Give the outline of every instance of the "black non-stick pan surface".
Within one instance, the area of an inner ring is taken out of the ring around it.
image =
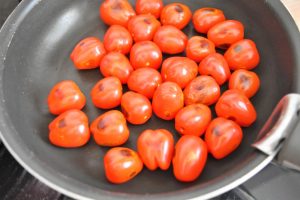
[[[252,100],[258,112],[258,118],[254,125],[249,128],[244,129],[244,138],[242,144],[233,154],[222,160],[216,160],[210,157],[201,176],[194,183],[181,183],[175,180],[172,174],[172,168],[165,172],[158,170],[152,173],[146,169],[132,181],[121,185],[114,185],[107,182],[104,174],[102,158],[108,149],[97,146],[92,139],[86,146],[76,149],[66,149],[58,148],[50,144],[48,140],[48,123],[55,118],[49,113],[46,100],[49,91],[54,84],[62,80],[69,79],[74,80],[81,88],[87,97],[94,84],[102,78],[98,69],[86,71],[79,71],[74,68],[69,56],[75,44],[84,37],[95,36],[102,39],[107,27],[99,18],[98,9],[101,1],[97,0],[23,0],[7,21],[1,31],[0,36],[0,114],[1,139],[12,154],[28,171],[45,183],[57,190],[78,199],[86,198],[97,199],[127,199],[140,198],[161,199],[181,199],[197,197],[208,198],[224,192],[241,183],[256,173],[272,159],[254,150],[251,145],[256,139],[258,133],[281,97],[290,92],[300,92],[299,81],[300,56],[299,33],[289,14],[278,0],[191,0],[181,1],[189,6],[193,11],[202,7],[215,7],[223,10],[228,19],[238,19],[245,25],[246,31],[245,37],[252,39],[256,42],[261,56],[261,62],[255,70],[261,78],[261,87],[259,92]],[[178,135],[174,129],[173,121],[169,122],[161,120],[153,116],[149,122],[141,126],[134,126],[130,125],[131,135],[129,140],[124,146],[136,149],[136,139],[140,132],[145,129],[166,128],[173,132],[176,139]],[[104,111],[95,108],[88,97],[87,106],[83,109],[88,115],[90,120],[94,119]],[[197,35],[190,23],[183,31],[190,36]],[[164,0],[165,4],[177,1]]]

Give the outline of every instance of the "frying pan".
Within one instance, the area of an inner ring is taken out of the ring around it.
[[[48,92],[54,84],[62,80],[69,79],[73,80],[80,85],[86,96],[97,81],[102,78],[99,70],[79,71],[75,70],[69,56],[75,44],[84,37],[95,36],[103,39],[103,35],[107,27],[99,18],[98,7],[102,1],[96,0],[23,0],[9,18],[1,30],[0,40],[0,120],[1,140],[16,159],[23,167],[41,181],[60,192],[77,199],[184,199],[197,197],[204,199],[214,197],[239,185],[257,173],[272,160],[276,153],[279,138],[271,151],[262,154],[251,145],[271,130],[275,133],[279,129],[285,137],[285,128],[291,132],[291,122],[295,123],[295,117],[287,117],[296,115],[298,98],[297,94],[288,96],[281,103],[275,114],[279,118],[272,129],[273,120],[268,122],[269,127],[262,129],[272,111],[281,98],[287,94],[300,92],[299,72],[300,66],[300,40],[299,33],[291,17],[278,0],[221,0],[190,0],[182,1],[190,7],[193,11],[201,7],[215,7],[223,10],[227,18],[240,20],[246,27],[246,38],[251,38],[256,42],[261,56],[261,62],[255,70],[261,77],[261,87],[259,92],[252,100],[258,113],[258,120],[249,128],[244,129],[244,138],[242,144],[233,154],[222,160],[216,160],[210,157],[202,174],[194,183],[181,183],[175,180],[172,174],[172,170],[151,172],[145,169],[134,179],[126,184],[118,185],[111,184],[105,180],[102,160],[103,156],[108,149],[97,146],[92,139],[85,147],[74,149],[63,149],[52,146],[48,140],[48,123],[55,117],[49,114],[46,102]],[[129,125],[131,132],[130,139],[124,146],[136,149],[136,139],[140,132],[147,128],[166,128],[173,132],[177,140],[179,135],[175,132],[173,122],[164,121],[153,116],[149,122],[141,126],[135,126]],[[88,98],[87,105],[84,109],[91,121],[104,111],[95,108]],[[190,23],[184,30],[189,36],[197,34]],[[165,4],[176,1],[164,0]]]

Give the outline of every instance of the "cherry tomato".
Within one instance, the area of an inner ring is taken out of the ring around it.
[[[93,88],[90,95],[95,106],[102,109],[110,109],[119,106],[121,102],[122,94],[122,85],[119,79],[115,77],[108,77],[103,79],[96,83],[96,84]]]
[[[157,169],[158,167],[163,170],[167,170],[170,166],[172,160],[174,149],[174,140],[173,136],[168,130],[162,129],[153,130],[147,129],[140,134],[137,141],[137,146],[138,152],[143,162],[146,166],[148,169],[152,171]]]
[[[205,105],[201,104],[192,104],[181,109],[177,114],[175,118],[175,128],[180,134],[185,135],[190,135],[201,136],[205,131],[211,120],[211,112],[209,107]]]
[[[124,116],[120,111],[116,110],[111,110],[96,118],[92,123],[90,129],[93,135],[95,141],[98,145],[102,146],[106,146],[110,147],[117,146],[124,144],[128,139],[130,133],[126,123],[126,120]]]
[[[121,104],[122,111],[127,121],[133,124],[137,125],[146,123],[151,117],[152,115],[152,110],[151,103],[148,98],[138,93],[137,93],[130,91],[125,93],[122,97]]]
[[[141,68],[132,72],[128,80],[128,88],[133,91],[141,94],[145,96],[150,99],[152,99],[154,93],[158,86],[162,83],[162,79],[160,74],[157,70],[150,68]]]
[[[214,43],[207,39],[203,37],[199,36],[194,36],[189,39],[186,48],[186,53],[187,57],[197,62],[198,62],[202,61],[205,57],[211,54],[216,52]]]
[[[191,81],[197,76],[198,72],[198,67],[196,63],[192,60],[188,58],[184,57],[170,57],[163,62],[161,71],[161,75],[164,82],[169,81],[177,83],[181,88],[185,88],[187,84]]]
[[[161,11],[163,7],[163,1],[161,0],[137,0],[136,3],[136,10],[137,14],[151,14],[157,18],[159,18],[160,17]]]
[[[193,181],[199,177],[206,163],[208,151],[205,142],[200,138],[196,136],[192,135],[185,135],[180,138],[175,146],[175,154],[172,162],[173,164],[173,172],[175,176],[176,179],[183,182],[189,182]]]
[[[106,25],[120,25],[126,27],[127,27],[127,24],[131,17],[135,16],[136,15],[134,10],[130,4],[127,0],[104,0],[100,7],[99,11],[100,13],[100,17]]]
[[[91,69],[99,67],[99,63],[106,53],[106,51],[102,43],[98,38],[93,37],[89,37],[82,40],[76,45],[71,54],[70,57],[74,64],[77,69],[82,70]]]
[[[207,34],[208,39],[212,41],[216,46],[216,47],[223,48],[227,48],[232,44],[241,40],[244,38],[244,27],[242,23],[238,21],[234,20],[226,20],[215,25],[211,28],[209,30]]]
[[[116,52],[111,52],[106,55],[105,55],[100,64],[100,70],[104,77],[114,76],[118,78],[121,82],[122,84],[126,84],[129,76],[133,69],[127,57],[120,53]]]
[[[107,31],[104,36],[104,46],[107,51],[110,52],[115,51],[113,52],[118,52],[123,54],[127,54],[129,53],[133,43],[132,37],[128,30],[122,26],[118,25],[112,25]]]
[[[203,8],[196,10],[193,16],[193,23],[194,27],[199,33],[203,33],[206,34],[210,28],[211,28],[215,25],[220,22],[225,21],[225,17],[223,11],[220,10],[215,8],[211,8],[205,7],[207,8]]]
[[[224,56],[231,70],[244,69],[250,70],[255,68],[259,63],[260,61],[260,56],[255,44],[252,40],[246,39],[245,39],[233,44],[225,53]]]
[[[154,36],[153,40],[159,47],[163,53],[172,54],[177,54],[183,52],[186,46],[188,38],[187,37],[184,33],[175,27],[170,25],[164,25],[166,26],[162,26],[159,28]]]
[[[154,94],[152,101],[152,107],[155,114],[160,118],[166,120],[171,120],[175,118],[175,116],[180,109],[184,106],[184,98],[183,93],[181,89],[178,85],[178,84],[171,82],[165,82],[158,86],[158,87]]]
[[[228,65],[227,62],[223,56],[224,55],[222,55],[218,53],[212,53],[203,59],[199,65],[199,67],[198,69],[200,74],[203,75],[211,75],[216,81],[219,85],[221,85],[225,83],[230,77],[231,73]]]
[[[172,3],[167,5],[162,9],[160,19],[163,25],[172,25],[178,28],[179,29],[183,29],[190,21],[192,17],[192,13],[188,6],[185,5],[180,3]]]
[[[204,104],[209,106],[215,103],[219,99],[220,95],[220,88],[216,81],[211,77],[209,76],[201,75],[203,76],[199,76],[190,82],[187,86],[184,91],[184,97],[185,105],[188,105],[198,103]]]
[[[73,148],[83,146],[89,141],[90,137],[89,124],[87,116],[81,111],[79,110],[73,109],[65,112],[61,114],[52,121],[49,125],[49,139],[52,144],[59,147],[69,148]]]
[[[111,149],[105,154],[104,159],[104,168],[106,177],[111,183],[118,184],[124,183],[132,179],[141,172],[143,168],[143,164],[138,155],[136,152],[128,148],[122,147],[116,147]]]
[[[58,115],[68,110],[73,109],[81,109],[85,106],[86,102],[86,98],[78,86],[74,81],[69,80],[65,80],[58,83],[52,88],[48,96],[48,104],[49,110],[51,114]]]
[[[148,67],[156,69],[160,69],[159,68],[162,62],[162,53],[160,49],[154,42],[150,41],[145,41],[141,42],[135,43],[131,50],[130,55],[130,61],[134,69],[142,68],[144,67]]]

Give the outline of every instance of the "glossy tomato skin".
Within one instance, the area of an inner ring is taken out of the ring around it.
[[[80,41],[74,48],[70,56],[70,57],[74,64],[77,69],[82,70],[97,68],[98,67],[101,60],[103,58],[106,53],[106,51],[104,47],[102,42],[97,38],[93,37],[89,37]]]
[[[150,41],[142,41],[144,42],[139,42],[134,44],[130,52],[130,61],[134,69],[144,68],[148,68],[159,69],[161,65],[162,61],[162,53],[160,49],[154,42]]]
[[[197,62],[198,62],[202,61],[205,57],[211,54],[216,52],[214,43],[204,37],[198,36],[192,36],[188,41],[186,48],[186,53],[187,57]]]
[[[115,77],[107,77],[98,81],[91,91],[90,95],[92,99],[93,104],[97,107],[103,109],[110,109],[119,106],[121,102],[122,94],[122,85],[119,79]]]
[[[49,125],[49,139],[52,144],[59,147],[67,148],[71,148],[80,147],[84,145],[89,141],[90,137],[89,124],[87,116],[81,111],[76,109],[72,109],[65,112],[61,114],[52,121]]]
[[[166,26],[162,26],[159,28],[154,36],[153,40],[159,47],[163,53],[172,54],[177,54],[183,52],[185,49],[188,39],[187,37],[182,31],[175,27],[170,25],[164,25]]]
[[[141,172],[143,168],[143,164],[139,157],[137,153],[131,149],[123,147],[114,147],[107,152],[104,157],[104,167],[106,178],[112,183],[117,184],[121,184],[126,182],[132,179]]]
[[[118,25],[112,25],[106,32],[104,36],[104,46],[108,53],[109,52],[118,52],[123,54],[127,54],[129,53],[133,43],[133,40],[131,35],[127,29],[122,26]]]
[[[161,11],[163,8],[163,1],[161,0],[137,0],[136,3],[136,10],[137,14],[151,14],[157,18],[158,19],[160,17]]]
[[[140,156],[142,160],[145,165],[149,170],[153,171],[159,168],[162,170],[167,170],[170,166],[172,160],[174,149],[174,139],[172,133],[171,133],[167,130],[163,129],[159,129],[155,130],[147,129],[140,134],[137,141],[137,149]]]
[[[178,3],[173,3],[166,5],[162,10],[160,18],[160,19],[163,25],[172,25],[178,28],[179,29],[183,29],[190,21],[192,17],[192,13],[188,6],[184,5],[186,4]]]
[[[193,25],[197,32],[201,33],[206,34],[210,28],[217,24],[217,23],[225,21],[225,17],[223,11],[215,8],[204,7],[206,8],[202,8],[195,11],[193,15]]]
[[[183,182],[191,182],[195,180],[199,177],[205,166],[208,152],[207,147],[204,141],[199,137],[192,135],[185,135],[180,138],[175,146],[175,154],[172,161],[173,165],[173,172],[176,179]]]
[[[246,39],[244,39],[231,45],[229,49],[225,52],[224,56],[231,70],[243,69],[250,70],[254,69],[259,63],[260,61],[260,56],[255,44],[252,40]]]
[[[220,96],[220,88],[216,81],[211,77],[209,76],[201,75],[203,76],[199,76],[190,82],[184,90],[184,95],[185,105],[189,105],[197,103],[205,104],[205,105],[209,106],[215,103],[216,103]]]
[[[94,139],[97,144],[101,146],[105,146],[110,147],[119,146],[125,143],[128,139],[130,134],[129,130],[127,126],[126,120],[124,116],[120,111],[116,110],[111,110],[107,112],[106,112],[95,119],[92,123],[90,127],[90,131],[92,132]]]
[[[100,64],[100,70],[103,76],[106,77],[114,76],[118,78],[121,82],[122,84],[126,84],[129,76],[133,70],[133,69],[127,57],[120,53],[116,52],[111,52],[104,56]]]
[[[58,115],[68,110],[72,109],[76,109],[80,110],[85,106],[86,102],[86,98],[78,86],[74,81],[69,80],[65,80],[56,84],[51,90],[48,96],[48,107],[51,114]]]
[[[141,68],[132,72],[130,76],[129,77],[127,85],[130,90],[139,93],[143,95],[149,99],[152,99],[154,93],[158,86],[162,83],[162,79],[160,74],[157,70],[150,68]]]
[[[174,119],[177,113],[184,105],[184,98],[183,93],[181,89],[178,85],[178,84],[171,82],[164,82],[159,86],[155,92],[152,100],[152,104],[153,112],[160,118],[166,120],[170,120]]]
[[[231,73],[228,64],[223,55],[222,55],[218,53],[212,53],[203,59],[199,65],[199,67],[198,69],[200,74],[203,75],[209,75],[213,77],[219,85],[222,85],[230,79]]]
[[[242,23],[236,20],[226,20],[215,25],[211,28],[209,30],[207,34],[208,39],[214,43],[216,47],[218,47],[224,49],[228,48],[232,44],[241,40],[244,38],[244,27]]]
[[[104,0],[100,7],[99,11],[100,13],[100,17],[105,24],[110,25],[120,25],[126,27],[130,18],[136,15],[135,11],[127,0]]]

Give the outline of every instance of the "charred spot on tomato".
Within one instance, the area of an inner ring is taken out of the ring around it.
[[[98,86],[98,89],[100,92],[104,90],[105,88],[103,84],[101,82]]]
[[[62,128],[66,126],[66,124],[65,119],[60,119],[62,120],[59,120],[58,124],[58,128]]]
[[[184,11],[181,5],[175,5],[175,8],[174,8],[176,12],[181,13],[185,12]]]
[[[97,124],[97,128],[100,129],[98,130],[105,129],[107,125],[106,124],[106,120],[104,119],[100,119]]]
[[[196,111],[201,111],[202,109],[203,108],[199,105],[195,105],[194,108]]]
[[[125,157],[130,157],[131,156],[131,152],[127,149],[121,149],[120,152],[121,155]]]
[[[55,93],[55,97],[56,96],[59,98],[63,98],[64,96],[62,90],[59,88],[57,88],[54,93]]]
[[[134,177],[137,173],[138,172],[134,171],[128,176],[130,177]]]
[[[194,86],[194,88],[195,90],[200,91],[204,89],[205,87],[205,85],[201,83],[200,83]]]
[[[127,111],[124,106],[121,106],[121,109],[123,114],[126,119],[130,116],[129,115]]]
[[[241,45],[237,45],[232,49],[237,53],[238,53],[242,50],[242,46]]]
[[[118,0],[114,1],[114,2],[111,7],[113,10],[122,10],[123,6],[121,2]]]
[[[203,48],[208,48],[209,46],[209,45],[208,41],[204,40],[200,40],[199,43],[200,43],[200,47]]]
[[[242,89],[245,89],[249,87],[250,86],[250,82],[249,77],[243,74],[242,73],[239,77],[239,82],[241,85]]]
[[[144,20],[143,20],[146,24],[151,25],[151,22],[149,18],[144,18]]]
[[[216,11],[216,9],[212,8],[204,8],[203,11],[205,13],[211,13]]]
[[[212,130],[212,132],[215,136],[219,137],[221,135],[221,131],[219,126],[215,126]]]
[[[85,42],[82,42],[78,45],[80,46],[84,46],[85,44]]]

